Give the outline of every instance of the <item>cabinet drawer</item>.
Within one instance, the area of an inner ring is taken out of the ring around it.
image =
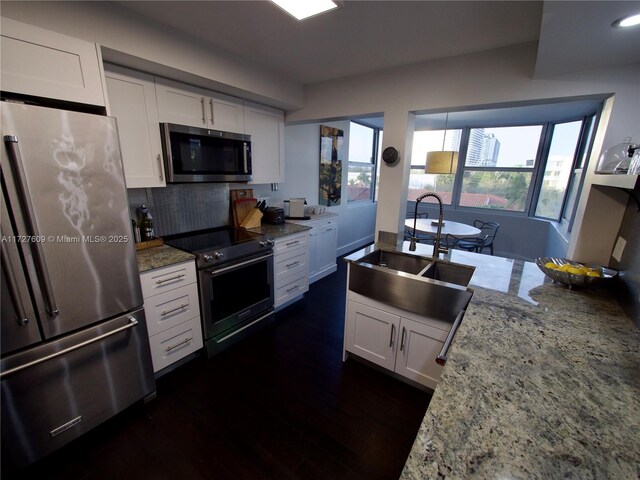
[[[276,284],[274,294],[275,298],[274,302],[276,308],[277,307],[298,296],[308,291],[308,277],[305,271],[302,275],[288,279],[281,285]]]
[[[140,274],[143,294],[143,298],[147,298],[197,281],[194,261],[190,261],[163,267]]]
[[[307,248],[308,244],[308,232],[304,232],[299,234],[290,235],[277,240],[274,249],[274,254],[277,256],[286,252],[289,251],[304,247]]]
[[[179,324],[191,318],[200,316],[198,298],[197,283],[187,285],[153,296],[146,300],[144,305],[148,330],[150,336],[154,335]]]
[[[175,326],[158,334],[151,336],[149,340],[151,349],[152,360],[154,372],[161,370],[176,361],[200,349],[203,345],[200,318],[196,317],[181,324]]]
[[[275,259],[274,271],[275,283],[277,286],[284,278],[295,275],[299,276],[303,275],[308,276],[308,253],[305,247],[282,255],[278,255]]]

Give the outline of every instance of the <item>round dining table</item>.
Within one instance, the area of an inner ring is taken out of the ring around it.
[[[470,237],[479,235],[481,230],[471,225],[447,220],[444,219],[441,232],[442,237],[449,234],[459,237]],[[435,236],[437,233],[437,220],[418,218],[416,221],[416,231],[422,233],[431,234]],[[406,227],[413,231],[414,219],[406,219],[405,222]]]

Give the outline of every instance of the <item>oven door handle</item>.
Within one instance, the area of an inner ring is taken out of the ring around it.
[[[245,266],[260,262],[268,258],[273,256],[273,254],[268,254],[270,255],[265,255],[260,257],[248,260],[226,267],[220,268],[221,269],[216,269],[212,271],[210,269],[210,274],[213,276],[229,271]]]

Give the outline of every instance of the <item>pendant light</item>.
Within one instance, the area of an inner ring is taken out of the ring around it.
[[[458,161],[458,152],[453,150],[449,151],[444,151],[448,121],[448,112],[446,113],[445,126],[443,138],[442,151],[433,151],[427,153],[425,167],[425,173],[432,174],[451,174],[456,172]]]

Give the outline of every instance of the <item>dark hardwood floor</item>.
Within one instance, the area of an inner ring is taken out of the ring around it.
[[[346,269],[343,261],[338,259],[339,271],[313,284],[304,299],[279,312],[274,323],[210,360],[203,354],[157,380],[157,398],[146,404],[139,403],[48,457],[19,473],[15,478],[80,479],[333,479],[398,479],[430,399],[430,395],[352,360],[342,363],[342,354]]]

